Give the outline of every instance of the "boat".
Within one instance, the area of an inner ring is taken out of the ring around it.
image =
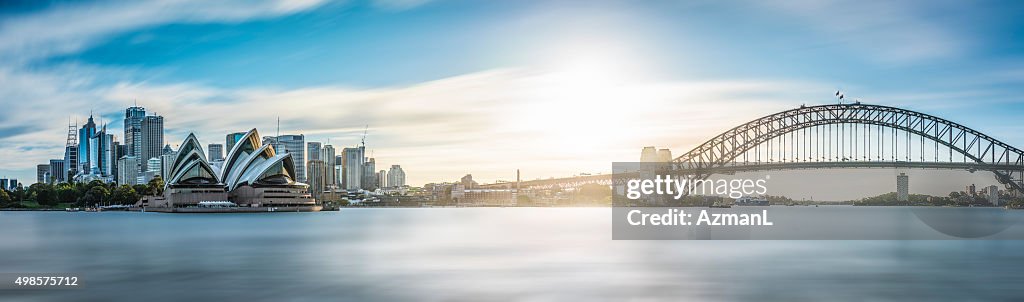
[[[708,207],[711,208],[731,208],[732,206],[732,205],[725,203],[718,202],[714,202]]]

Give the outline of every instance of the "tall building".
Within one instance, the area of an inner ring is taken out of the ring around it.
[[[324,183],[326,188],[331,189],[337,188],[337,175],[336,168],[337,163],[336,160],[336,152],[334,146],[327,144],[329,145],[324,145],[321,153],[320,158],[324,161],[326,173]]]
[[[325,184],[324,179],[327,172],[325,164],[322,160],[311,160],[307,162],[308,180],[309,187],[311,195],[315,198],[317,198],[325,191]]]
[[[904,173],[900,173],[897,177],[897,201],[905,202],[909,200],[909,177]]]
[[[224,156],[224,152],[223,145],[219,144],[209,144],[208,147],[208,156],[209,161],[216,161],[223,160]]]
[[[88,141],[88,159],[89,167],[83,170],[88,172],[87,174],[96,177],[114,177],[116,161],[116,143],[113,135],[107,133],[105,125],[101,130],[95,133]],[[109,181],[109,178],[104,181]]]
[[[49,162],[49,169],[50,179],[48,180],[52,183],[63,183],[67,181],[67,169],[65,165],[66,161],[62,159],[50,159]]]
[[[2,178],[4,179],[0,179],[0,188],[1,188],[8,191],[15,191],[18,186],[18,182],[17,179],[10,179]]]
[[[324,160],[321,157],[322,144],[319,142],[309,142],[305,144],[307,145],[306,153],[308,158],[306,159],[307,161],[318,160]]]
[[[376,190],[378,186],[377,187],[375,168],[375,158],[368,158],[364,164],[362,169],[363,173],[361,184],[362,189],[367,190]]]
[[[343,160],[342,183],[345,190],[354,190],[361,189],[362,185],[361,181],[364,173],[363,168],[364,163],[363,148],[359,147],[360,148],[344,148],[342,154]]]
[[[164,121],[162,116],[152,115],[154,116],[145,116],[141,122],[141,137],[140,166],[152,158],[158,158],[164,153],[162,149],[164,145]],[[147,169],[142,170],[143,172],[148,171],[148,166]]]
[[[225,145],[226,147],[225,152],[230,152],[234,146],[241,138],[245,136],[246,132],[237,132],[235,133],[227,134],[225,138]],[[226,155],[228,153],[225,153],[225,157]]]
[[[668,162],[672,161],[672,154],[670,150],[671,149],[659,149],[657,153],[658,160],[661,162]]]
[[[380,188],[384,188],[388,187],[387,171],[385,170],[380,170],[377,174],[378,184]]]
[[[168,175],[173,168],[173,164],[176,159],[178,152],[172,151],[162,155],[160,159],[161,167],[159,171],[159,176],[166,181],[170,179],[173,175]]]
[[[119,158],[117,163],[118,167],[117,183],[120,185],[134,185],[139,184],[139,171],[137,167],[139,166],[138,157],[132,156],[126,156]]]
[[[63,176],[63,182],[67,182],[73,178],[78,172],[78,146],[77,141],[75,144],[69,145],[65,147],[64,163],[63,167],[64,171]]]
[[[90,174],[91,172],[90,153],[91,155],[90,148],[91,147],[90,140],[96,133],[96,125],[91,114],[87,121],[87,123],[80,128],[77,136],[78,140],[77,161],[76,166],[77,174]]]
[[[50,165],[48,164],[38,164],[37,167],[36,183],[50,183],[49,176],[50,169]]]
[[[276,138],[277,142],[283,149],[278,149],[276,145],[274,150],[283,153],[290,153],[296,163],[306,163],[304,135],[299,134],[297,135],[281,135]],[[297,181],[300,182],[305,182],[306,178],[305,165],[303,164],[296,165]]]
[[[405,185],[405,181],[406,177],[404,170],[398,165],[392,165],[387,174],[388,180],[388,187],[401,187]]]
[[[335,158],[335,177],[336,177],[335,181],[337,188],[341,189],[345,189],[344,182],[344,147],[342,153],[337,155]]]
[[[998,187],[994,185],[992,185],[988,187],[988,198],[989,202],[993,205],[998,206],[1000,205],[999,198]]]
[[[127,108],[125,111],[124,126],[124,142],[127,148],[126,156],[130,156],[137,157],[141,156],[142,148],[142,121],[146,114],[145,109],[137,106]]]

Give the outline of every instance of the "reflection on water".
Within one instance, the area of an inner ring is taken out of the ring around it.
[[[923,299],[928,300],[1019,300],[1024,266],[1023,241],[611,241],[610,209],[467,208],[463,209],[347,209],[340,212],[212,215],[208,214],[0,212],[0,272],[49,272],[82,274],[88,287],[82,290],[0,291],[1,301],[99,300],[166,301],[238,300],[259,301],[385,300],[471,301],[654,300],[802,300],[806,301]]]

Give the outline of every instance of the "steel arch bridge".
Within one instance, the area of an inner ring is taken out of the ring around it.
[[[894,107],[854,103],[807,106],[771,114],[737,126],[714,137],[672,161],[673,169],[684,170],[702,179],[714,174],[748,171],[832,168],[909,168],[979,170],[992,172],[1000,183],[1017,193],[1024,193],[1024,151],[960,124],[932,115]]]

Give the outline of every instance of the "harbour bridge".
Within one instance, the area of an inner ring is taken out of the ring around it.
[[[770,170],[824,169],[843,168],[894,168],[943,169],[992,172],[997,180],[1013,193],[1024,193],[1024,151],[963,125],[929,114],[888,106],[856,103],[804,106],[768,115],[731,128],[672,160],[671,165],[677,169],[684,169],[702,180],[714,174]],[[587,183],[611,184],[611,175],[584,176],[520,182],[520,187],[578,186]],[[484,187],[508,187],[508,184],[489,184]]]

